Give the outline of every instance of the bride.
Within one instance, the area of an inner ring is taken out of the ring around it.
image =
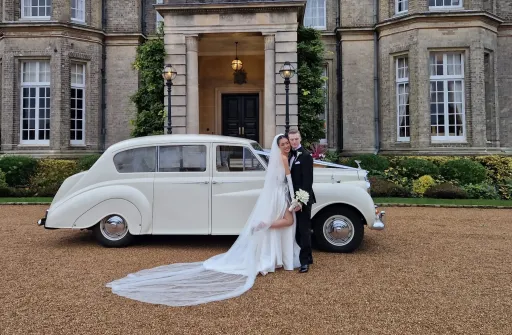
[[[232,247],[225,253],[217,255],[203,262],[169,264],[137,272],[107,284],[115,294],[143,302],[173,306],[187,306],[222,300],[238,296],[249,290],[253,285],[258,273],[264,275],[282,267],[287,271],[300,267],[299,254],[300,249],[295,240],[295,215],[288,209],[294,193],[288,162],[288,154],[290,150],[290,143],[285,135],[279,134],[274,138],[263,188],[245,225]]]

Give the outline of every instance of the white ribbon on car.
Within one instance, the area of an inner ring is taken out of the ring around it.
[[[314,160],[314,164],[326,166],[328,167],[339,168],[350,170],[364,170],[360,168],[356,168],[347,166],[319,160]],[[268,156],[270,155],[270,153],[265,151],[254,150],[256,153],[261,155]]]

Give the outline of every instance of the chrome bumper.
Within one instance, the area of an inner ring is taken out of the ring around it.
[[[50,229],[51,228],[47,228],[45,225],[48,213],[48,210],[46,210],[45,215],[44,217],[38,220],[38,223],[37,221],[38,226],[42,226],[46,229]]]
[[[383,230],[385,227],[385,211],[382,211],[378,210],[378,206],[375,206],[375,217],[373,225],[371,227],[372,230]]]

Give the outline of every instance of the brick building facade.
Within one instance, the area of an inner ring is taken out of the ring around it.
[[[309,0],[248,0],[246,4],[225,0],[146,0],[136,1],[114,0],[5,0],[0,3],[0,153],[66,156],[102,151],[106,147],[129,136],[134,107],[129,98],[138,88],[138,77],[131,65],[135,58],[136,47],[154,32],[158,20],[165,20],[166,61],[173,63],[178,71],[173,92],[173,124],[177,133],[191,132],[224,134],[230,121],[224,118],[224,105],[234,101],[252,104],[256,117],[240,125],[254,125],[256,138],[268,148],[269,139],[284,126],[284,88],[278,70],[286,59],[296,66],[296,26],[302,23],[320,30],[325,44],[326,105],[325,112],[327,135],[324,141],[347,154],[366,152],[437,154],[507,153],[512,151],[512,65],[509,56],[512,50],[512,2],[505,0]],[[248,84],[234,85],[230,65],[235,52],[234,41],[248,74]],[[290,86],[291,124],[297,123],[297,76]]]

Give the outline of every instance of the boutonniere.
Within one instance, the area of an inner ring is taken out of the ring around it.
[[[297,154],[296,159],[300,158],[299,157],[302,153],[303,152],[298,151]]]

